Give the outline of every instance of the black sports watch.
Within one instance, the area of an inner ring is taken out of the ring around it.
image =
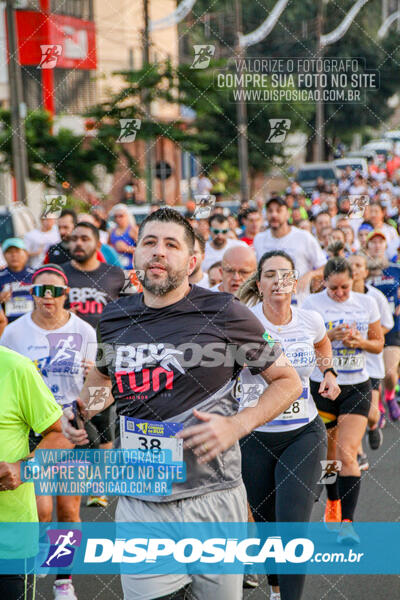
[[[327,372],[331,372],[335,377],[338,377],[338,375],[334,368],[332,367],[328,367],[323,373],[324,377]]]

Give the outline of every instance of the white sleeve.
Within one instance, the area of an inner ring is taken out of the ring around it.
[[[315,343],[319,343],[325,337],[326,333],[326,329],[324,321],[321,315],[315,311],[313,311],[313,323],[315,330],[314,344]]]
[[[309,245],[310,255],[309,260],[311,265],[313,269],[317,269],[325,265],[327,261],[325,254],[321,247],[316,239],[310,235],[310,247]]]
[[[11,350],[15,350],[15,349],[12,344],[12,335],[10,335],[9,326],[6,326],[0,339],[0,345],[8,348]]]
[[[370,308],[369,323],[373,323],[377,321],[380,321],[380,314],[377,302],[374,298],[370,297],[369,296],[370,304]]]
[[[389,303],[384,294],[380,293],[375,297],[380,313],[381,325],[386,328],[390,330],[394,327],[394,321],[393,317]]]
[[[85,323],[86,326],[82,331],[84,343],[83,354],[85,359],[90,361],[95,362],[97,350],[97,342],[96,333],[95,329],[91,326]]]

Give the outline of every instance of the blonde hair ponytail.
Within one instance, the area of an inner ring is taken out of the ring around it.
[[[257,285],[258,277],[257,272],[256,272],[251,276],[243,283],[239,289],[237,298],[238,297],[240,301],[250,307],[254,306],[256,304],[261,301],[261,296]]]

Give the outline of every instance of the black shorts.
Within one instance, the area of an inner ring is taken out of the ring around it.
[[[320,382],[310,381],[310,388],[312,396],[316,404],[319,413],[326,427],[330,428],[337,425],[338,416],[344,414],[356,414],[368,417],[372,395],[372,389],[370,379],[365,382],[349,385],[340,385],[341,392],[337,399],[333,401],[323,397],[317,392],[320,386]]]
[[[381,383],[382,380],[381,379],[375,378],[370,377],[370,379],[372,390],[374,390],[379,391],[379,390]]]
[[[384,347],[391,346],[400,346],[400,331],[396,331],[392,330],[385,334],[385,338]]]

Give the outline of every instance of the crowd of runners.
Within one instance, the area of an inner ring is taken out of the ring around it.
[[[325,525],[342,544],[358,544],[357,505],[362,494],[361,471],[369,469],[368,456],[382,445],[386,420],[399,421],[400,411],[396,396],[400,357],[400,178],[389,163],[372,164],[367,178],[347,168],[336,185],[327,185],[321,178],[308,196],[294,180],[283,193],[270,195],[264,202],[242,203],[237,214],[211,202],[207,219],[189,210],[183,216],[172,207],[154,204],[139,228],[126,204],[117,204],[108,215],[101,205],[79,215],[66,208],[57,219],[49,213],[32,232],[3,241],[0,259],[0,357],[1,363],[0,462],[0,521],[53,521],[53,497],[34,495],[33,484],[20,482],[20,462],[33,456],[36,448],[123,448],[127,420],[168,422],[176,434],[175,459],[186,462],[187,481],[174,484],[169,496],[121,496],[118,501],[116,521],[150,522],[203,521],[308,522],[326,480]],[[125,600],[241,599],[244,587],[261,585],[257,575],[121,575]],[[59,496],[55,498],[57,522],[80,522],[80,503],[106,508],[110,499],[104,496]],[[302,597],[305,575],[268,575],[271,600],[298,600]],[[8,599],[35,598],[35,575],[14,576],[0,576],[1,596]],[[62,572],[54,578],[54,599],[77,600],[71,576]],[[77,401],[84,428],[77,428],[73,403]],[[142,443],[151,445],[151,436],[143,428]],[[188,361],[186,351],[200,357]],[[320,461],[329,461],[324,474]]]

